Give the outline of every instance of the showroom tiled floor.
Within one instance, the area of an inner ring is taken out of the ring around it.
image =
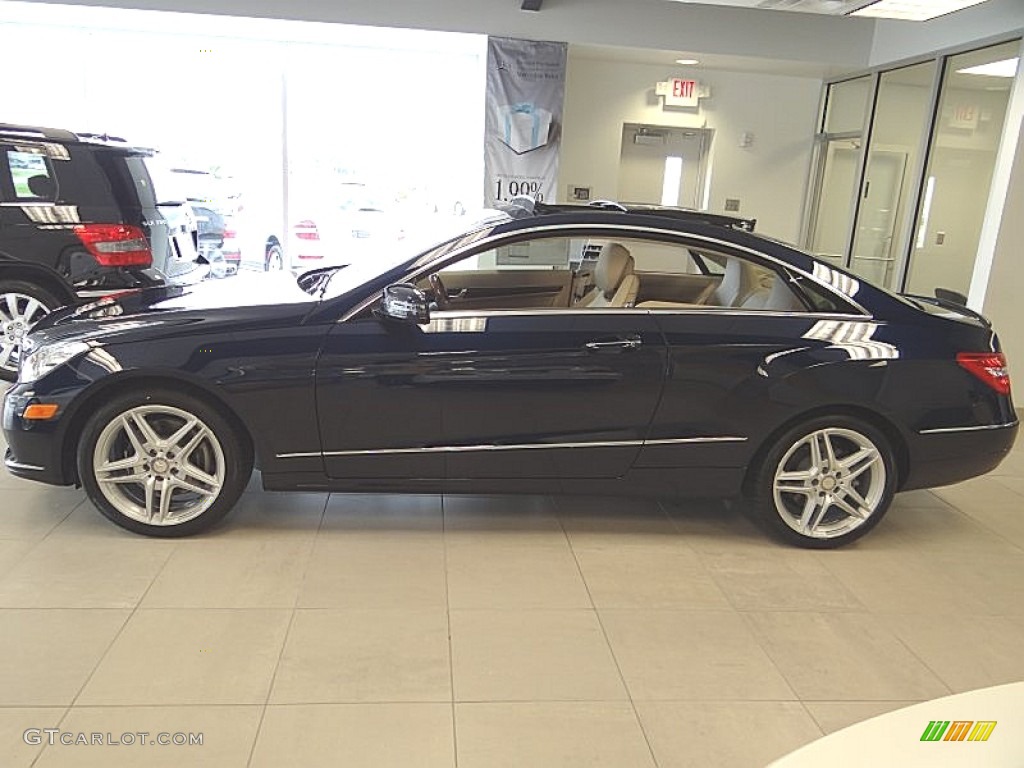
[[[590,767],[759,766],[826,732],[912,702],[1024,678],[1024,445],[991,476],[947,489],[901,495],[881,528],[853,547],[831,553],[789,549],[768,539],[739,512],[721,505],[607,498],[372,496],[248,492],[226,525],[204,538],[164,542],[129,535],[105,521],[76,490],[36,487],[0,472],[0,766],[254,766]],[[21,737],[26,728],[57,728],[72,733],[203,732],[204,746],[30,746]]]

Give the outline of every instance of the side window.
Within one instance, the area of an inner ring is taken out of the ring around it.
[[[565,237],[554,237],[521,241],[488,250],[449,265],[442,270],[442,275],[449,272],[480,271],[554,270],[568,271],[574,254],[582,247],[582,243]]]
[[[42,154],[9,148],[6,152],[7,158],[7,166],[13,188],[15,199],[54,202],[57,196],[56,184],[51,166],[46,156]]]

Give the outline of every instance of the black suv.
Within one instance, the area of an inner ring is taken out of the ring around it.
[[[87,301],[109,293],[172,282],[193,282],[185,277],[200,266],[179,248],[180,238],[173,238],[155,193],[144,159],[153,151],[129,146],[122,140],[104,136],[0,123],[0,379],[15,380],[23,334],[31,324],[58,306]]]

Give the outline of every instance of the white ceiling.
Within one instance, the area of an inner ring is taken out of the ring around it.
[[[875,0],[671,0],[675,2],[683,2],[696,4],[730,6],[752,9],[796,11],[829,15],[845,15],[871,4]]]

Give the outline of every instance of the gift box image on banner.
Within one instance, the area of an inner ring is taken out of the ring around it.
[[[489,207],[521,195],[529,195],[539,200],[555,201],[559,160],[560,127],[563,105],[567,45],[563,43],[541,42],[490,37],[488,44],[485,151],[485,200]]]
[[[506,105],[500,108],[503,118],[503,142],[514,151],[521,154],[538,148],[548,143],[552,117],[549,111],[529,103]]]

